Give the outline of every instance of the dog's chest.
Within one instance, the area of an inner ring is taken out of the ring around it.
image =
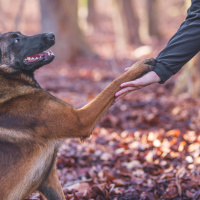
[[[48,142],[44,144],[36,144],[30,143],[29,149],[29,151],[27,146],[22,148],[20,152],[22,157],[19,158],[18,162],[15,162],[15,166],[12,167],[8,166],[9,169],[7,174],[6,174],[4,179],[3,176],[0,178],[2,182],[6,181],[7,184],[2,186],[1,190],[5,191],[9,190],[10,192],[3,198],[7,200],[14,199],[18,200],[22,199],[29,194],[33,192],[39,188],[40,186],[48,176],[54,164],[56,155],[56,149],[57,144],[54,142]],[[1,193],[3,191],[0,191],[0,195]]]
[[[55,156],[57,152],[57,150],[55,142],[50,142],[43,146],[38,146],[39,150],[38,152],[37,150],[33,158],[27,159],[27,162],[29,162],[27,165],[27,169],[24,173],[24,177],[19,181],[22,183],[18,184],[19,186],[24,185],[23,191],[24,189],[24,194],[27,195],[38,189],[38,188],[47,177],[51,170],[55,161]],[[21,191],[21,188],[15,188],[16,190]]]
[[[43,145],[43,147],[35,157],[35,160],[34,158],[31,164],[32,164],[31,170],[30,168],[29,172],[29,176],[32,176],[32,181],[30,182],[41,182],[39,181],[45,179],[49,172],[52,168],[53,164],[54,164],[57,151],[57,144],[56,146],[55,142],[48,142],[45,147]]]

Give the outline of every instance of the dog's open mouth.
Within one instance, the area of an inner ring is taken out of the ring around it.
[[[48,51],[46,51],[32,55],[29,56],[24,59],[24,63],[29,64],[36,62],[49,60],[50,59],[53,57],[54,57],[54,53],[50,50]]]

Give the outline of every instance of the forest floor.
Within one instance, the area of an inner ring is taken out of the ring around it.
[[[87,200],[91,199],[98,200],[145,200],[164,199],[181,200],[200,199],[200,98],[193,98],[186,94],[182,94],[177,96],[172,96],[172,91],[176,81],[176,75],[163,85],[155,84],[130,94],[125,97],[113,105],[107,114],[103,117],[94,130],[91,138],[82,142],[78,139],[69,139],[62,141],[59,150],[57,160],[58,175],[64,191],[67,200]],[[87,37],[98,56],[91,58],[78,57],[73,62],[65,63],[61,63],[55,60],[53,63],[40,69],[36,73],[36,78],[42,87],[49,91],[52,94],[75,107],[81,107],[90,101],[112,81],[116,77],[123,73],[125,67],[131,66],[135,62],[144,57],[155,57],[160,50],[164,47],[172,32],[178,28],[177,23],[181,22],[182,17],[178,17],[178,22],[168,19],[162,25],[169,26],[173,29],[168,29],[166,33],[171,32],[161,42],[153,39],[150,45],[141,49],[137,47],[131,47],[118,52],[114,51],[114,38],[112,30],[110,30],[110,22],[106,18],[102,20],[102,26]],[[37,192],[26,198],[26,200],[44,200]]]

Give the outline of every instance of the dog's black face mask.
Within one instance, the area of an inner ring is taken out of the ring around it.
[[[45,51],[55,44],[55,37],[53,33],[37,34],[39,35],[29,36],[23,35],[19,32],[9,32],[0,35],[0,67],[5,69],[8,72],[32,72],[44,65],[45,65],[53,61],[54,57],[55,57],[52,51]]]

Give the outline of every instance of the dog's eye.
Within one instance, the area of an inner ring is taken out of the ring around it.
[[[20,39],[15,39],[15,43],[19,43]]]

